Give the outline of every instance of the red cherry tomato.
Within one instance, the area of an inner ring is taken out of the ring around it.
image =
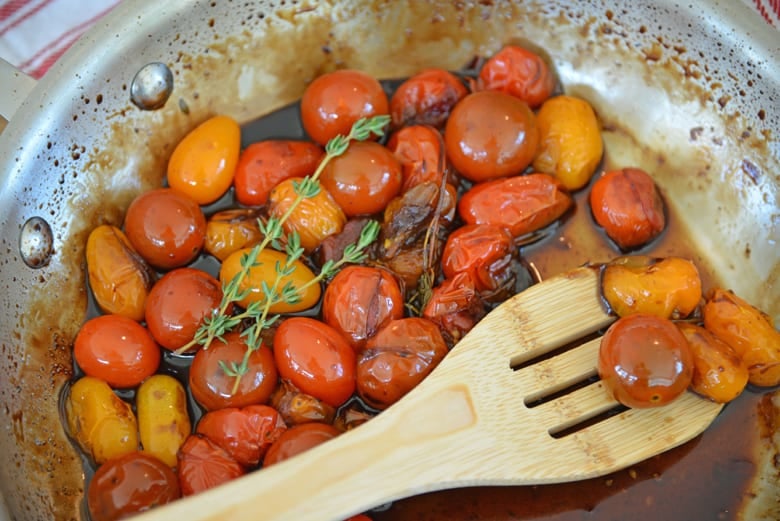
[[[324,146],[331,139],[339,135],[347,135],[354,123],[360,119],[388,113],[388,99],[379,82],[368,74],[354,70],[340,70],[318,76],[305,90],[301,100],[300,109],[303,126],[307,134],[316,142]]]
[[[391,136],[387,146],[401,164],[403,177],[402,192],[406,192],[413,187],[425,182],[432,182],[438,187],[447,173],[447,163],[443,139],[437,130],[429,126],[414,125],[403,128]]]
[[[509,44],[486,61],[479,74],[480,88],[488,90],[499,91],[516,97],[526,102],[531,108],[535,108],[542,104],[553,92],[555,85],[555,80],[546,62],[538,55],[531,51]]]
[[[442,129],[452,109],[459,100],[469,93],[460,79],[448,71],[434,68],[424,70],[404,81],[395,91],[390,101],[390,108],[393,124],[396,128],[413,124],[430,125]]]
[[[482,91],[465,96],[455,107],[447,123],[444,135],[447,153],[452,164],[459,173],[471,181],[479,182],[506,176],[520,174],[531,162],[537,152],[539,137],[534,115],[528,107],[526,103],[510,95],[492,91]]]
[[[248,359],[247,370],[239,379],[224,372],[223,363],[229,367],[233,364],[241,365],[248,348],[243,337],[236,330],[223,335],[224,341],[217,339],[212,342],[208,349],[202,349],[197,352],[190,367],[189,382],[192,395],[201,406],[210,411],[230,407],[243,407],[267,402],[277,383],[278,374],[271,351],[263,345],[251,353]],[[237,379],[239,382],[238,387],[233,391]]]
[[[157,268],[166,270],[185,265],[192,261],[200,252],[205,242],[206,224],[205,216],[196,202],[181,192],[168,188],[160,188],[143,193],[130,204],[125,217],[125,233],[135,249],[148,263]]]
[[[673,322],[667,319],[647,314],[634,314],[619,319],[606,332],[601,341],[598,362],[598,370],[604,384],[620,402],[629,407],[638,408],[654,407],[668,403],[683,393],[691,383],[694,365],[693,355],[686,339]]]
[[[489,224],[469,224],[461,227],[452,232],[448,238],[442,254],[442,267],[445,277],[454,278],[458,273],[468,272],[478,291],[490,291],[499,287],[508,273],[508,269],[512,256],[512,236],[503,228]]]
[[[73,355],[80,368],[88,375],[104,380],[113,388],[130,388],[139,385],[143,380],[156,372],[160,362],[160,349],[146,328],[129,318],[118,315],[103,315],[91,319],[84,323],[75,339]]]
[[[392,153],[382,145],[372,142],[352,142],[344,154],[331,160],[323,170],[320,180],[323,186],[332,196],[348,217],[381,212],[393,198],[400,193],[402,182],[401,165]]]
[[[303,141],[283,140],[268,140],[250,144],[241,152],[236,169],[234,181],[236,199],[243,205],[256,206],[265,204],[272,189],[286,179],[297,177],[304,177],[314,173],[324,154],[322,148],[313,143]]]
[[[190,342],[206,316],[211,315],[220,305],[223,294],[220,282],[208,273],[194,268],[180,268],[167,273],[153,286],[147,299],[145,318],[150,332],[158,343],[169,350],[177,350]],[[190,349],[198,349],[197,345]]]
[[[334,407],[340,406],[354,393],[356,361],[353,349],[339,331],[324,323],[314,319],[303,317],[294,317],[283,321],[276,331],[274,338],[274,355],[280,376],[291,381],[300,390]]]
[[[360,266],[347,266],[336,275],[326,289],[323,300],[322,309],[323,320],[338,331],[342,333],[356,351],[364,345],[366,340],[392,320],[402,318],[404,301],[400,288],[395,278],[387,271],[380,268]]]
[[[271,444],[286,430],[286,426],[278,411],[266,405],[253,405],[242,408],[228,408],[207,412],[198,423],[196,432],[205,436],[228,453],[232,458],[245,467],[253,467],[259,464]]]
[[[271,445],[263,461],[263,466],[266,467],[285,460],[289,458],[336,437],[341,433],[332,425],[321,423],[313,422],[294,426],[283,433],[275,443]]]
[[[177,499],[181,496],[178,478],[172,469],[154,457],[144,452],[134,452],[107,461],[98,468],[91,480],[87,492],[87,504],[92,521],[113,521],[131,516],[168,503]]]
[[[244,468],[219,446],[204,436],[195,434],[188,437],[180,449],[178,455],[178,476],[183,496],[189,496],[212,488],[237,478],[245,474]]]
[[[479,296],[471,274],[467,271],[456,274],[453,278],[446,279],[439,285],[434,288],[423,312],[423,317],[428,319],[437,324],[445,337],[453,345],[469,332],[486,313],[485,304]]]

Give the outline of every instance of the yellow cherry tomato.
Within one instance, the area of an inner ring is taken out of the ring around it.
[[[170,187],[185,193],[201,205],[209,204],[220,198],[232,184],[240,151],[240,128],[236,121],[226,116],[214,116],[201,124],[184,137],[175,148],[168,164],[167,179]]]
[[[244,308],[254,302],[265,302],[266,296],[263,290],[264,283],[269,287],[273,287],[277,277],[277,264],[284,266],[286,259],[286,254],[270,249],[265,249],[257,256],[257,266],[250,268],[247,275],[239,286],[239,292],[248,291],[248,295],[237,303]],[[277,286],[277,293],[281,293],[282,289],[289,283],[296,289],[303,288],[298,293],[298,301],[293,303],[285,302],[281,300],[270,306],[270,313],[291,313],[305,310],[312,307],[319,301],[321,290],[319,283],[313,283],[304,288],[302,287],[316,277],[315,275],[302,261],[298,260],[294,264],[292,273],[281,278]],[[250,253],[251,248],[246,248],[237,251],[230,255],[223,263],[220,270],[220,279],[224,285],[241,271],[241,258]]]
[[[147,378],[140,386],[137,393],[136,401],[140,438],[144,451],[156,457],[171,467],[175,467],[177,463],[177,454],[179,449],[191,432],[191,425],[187,409],[187,400],[184,388],[180,382],[171,376],[160,374]]]
[[[252,208],[241,208],[221,211],[209,217],[206,228],[206,235],[204,247],[207,252],[223,261],[236,250],[253,246],[261,241],[263,237],[259,224],[260,210]]]

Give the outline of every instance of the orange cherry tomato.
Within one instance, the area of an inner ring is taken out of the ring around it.
[[[555,85],[555,80],[546,62],[537,54],[529,50],[513,45],[507,45],[487,60],[480,71],[479,78],[479,87],[483,89],[503,92],[516,97],[526,102],[531,108],[535,108],[542,104],[553,92]]]
[[[458,273],[453,277],[444,280],[440,285],[433,288],[431,295],[423,311],[423,317],[428,319],[437,324],[450,345],[454,345],[473,328],[476,324],[486,313],[485,304],[479,296],[474,280],[468,271]]]
[[[181,496],[178,478],[171,468],[154,457],[142,452],[133,452],[126,455],[107,461],[98,468],[91,480],[87,492],[87,502],[91,521],[113,521],[131,516],[168,503],[177,499]]]
[[[160,188],[143,193],[135,198],[128,208],[125,219],[125,233],[135,249],[148,263],[155,267],[165,270],[189,264],[200,252],[205,242],[206,219],[201,209],[195,201],[180,191],[169,188]]]
[[[147,326],[153,338],[161,345],[169,350],[177,350],[192,341],[204,318],[213,314],[220,306],[223,294],[221,284],[212,276],[204,271],[193,268],[178,268],[164,275],[153,287],[147,300],[146,315]],[[190,349],[198,349],[197,344]]]
[[[388,113],[388,99],[380,83],[373,77],[363,72],[355,70],[338,70],[318,76],[306,89],[302,97],[300,107],[302,123],[305,131],[314,141],[324,146],[331,139],[339,135],[348,135],[353,124],[360,119]]]
[[[329,440],[334,438],[341,433],[332,425],[321,423],[313,422],[299,425],[292,427],[283,433],[275,443],[271,445],[263,461],[263,466],[266,467],[281,462]]]
[[[440,133],[433,127],[421,125],[415,125],[402,128],[391,136],[387,146],[401,164],[403,181],[401,191],[405,192],[414,187],[425,182],[433,182],[436,186],[440,185],[447,172],[447,162],[443,139]]]
[[[314,173],[324,154],[323,148],[311,142],[288,140],[267,140],[250,144],[241,152],[236,169],[234,181],[236,199],[243,205],[255,206],[265,204],[272,189],[281,182],[286,179],[294,177],[305,177]]]
[[[402,83],[393,94],[390,101],[390,111],[393,124],[396,128],[408,125],[429,125],[439,128],[443,127],[452,109],[459,100],[468,94],[468,90],[458,77],[443,69],[431,68],[419,72]]]
[[[278,375],[273,355],[269,349],[263,345],[251,352],[247,360],[247,371],[239,377],[226,373],[224,366],[231,367],[234,363],[237,367],[243,362],[248,346],[239,332],[232,331],[223,335],[224,341],[216,338],[208,348],[199,350],[193,359],[189,374],[190,390],[196,401],[205,409],[209,411],[231,407],[241,407],[266,403],[276,387]]]
[[[174,150],[169,161],[167,171],[167,180],[170,187],[184,193],[201,205],[212,203],[224,195],[232,183],[239,155],[241,134],[239,125],[235,120],[227,116],[219,115],[206,120],[186,135],[178,144]]]
[[[512,96],[503,93],[491,91],[482,91],[467,95],[455,106],[447,122],[444,135],[447,154],[452,164],[459,173],[471,181],[479,182],[506,176],[520,174],[532,161],[537,151],[539,138],[534,115],[526,103]]]
[[[333,159],[326,165],[320,179],[322,185],[333,197],[348,217],[381,212],[390,201],[400,193],[402,182],[402,171],[400,163],[388,149],[378,143],[370,142],[352,142],[344,154]]]
[[[80,368],[88,375],[104,380],[113,388],[131,388],[137,386],[145,379],[155,373],[160,363],[160,349],[148,331],[138,323],[131,319],[120,315],[103,315],[91,319],[84,323],[75,339],[73,355]]]
[[[207,223],[205,245],[205,251],[223,261],[231,254],[240,249],[254,246],[262,240],[263,235],[259,227],[259,219],[261,215],[259,209],[241,208],[218,211],[210,217]]]
[[[453,231],[448,238],[442,254],[442,267],[445,277],[453,278],[460,273],[467,272],[473,281],[477,291],[491,291],[497,289],[509,274],[509,267],[512,255],[512,237],[504,228],[489,224],[467,224]]]
[[[194,434],[188,437],[178,453],[178,463],[177,470],[182,496],[189,496],[210,489],[239,477],[245,474],[245,469],[224,450],[205,436]]]
[[[356,361],[353,349],[338,330],[318,320],[305,317],[294,317],[283,321],[274,335],[274,355],[280,376],[289,380],[303,392],[315,397],[334,407],[338,407],[351,397],[355,390],[355,377]]]
[[[598,362],[598,372],[604,384],[618,401],[629,407],[642,408],[659,406],[670,402],[682,394],[692,382],[694,360],[687,340],[672,321],[652,315],[634,314],[618,319],[607,331],[601,341]]]
[[[591,210],[596,221],[621,250],[628,250],[642,246],[659,235],[665,227],[664,205],[652,178],[643,170],[635,168],[626,168],[603,174],[593,185],[590,195]]]
[[[348,266],[339,272],[327,287],[323,298],[322,313],[323,320],[338,331],[342,333],[355,350],[359,350],[370,337],[392,320],[403,317],[404,300],[397,281],[390,272],[380,268],[360,266]]]
[[[550,224],[562,216],[574,203],[571,197],[559,181],[549,175],[537,173],[490,181],[477,184],[465,193],[458,204],[459,215],[467,224],[491,224],[500,226],[508,230],[513,237],[518,237],[538,230]]]

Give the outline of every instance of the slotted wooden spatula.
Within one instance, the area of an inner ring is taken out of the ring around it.
[[[592,334],[608,326],[615,318],[607,315],[600,305],[597,270],[581,268],[536,285],[510,299],[485,317],[417,388],[371,421],[310,451],[236,481],[145,514],[144,520],[339,520],[393,500],[433,490],[478,485],[520,485],[574,481],[610,473],[674,447],[698,435],[714,420],[722,406],[687,393],[665,407],[605,414],[618,406],[596,376],[599,339]],[[585,338],[590,340],[556,355],[545,354]],[[586,426],[573,432],[573,427],[584,422]]]

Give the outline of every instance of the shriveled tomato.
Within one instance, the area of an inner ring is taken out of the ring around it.
[[[272,189],[283,180],[294,177],[304,177],[314,173],[324,154],[323,148],[313,143],[304,141],[284,140],[267,140],[250,144],[241,152],[236,169],[234,181],[236,199],[240,204],[255,206],[265,204]]]
[[[694,361],[687,339],[670,320],[647,314],[634,314],[618,319],[607,331],[601,341],[598,362],[598,372],[604,384],[618,401],[629,407],[642,408],[659,406],[670,402],[682,394],[689,387],[693,375]]]
[[[124,456],[110,460],[99,467],[91,479],[87,492],[87,502],[91,521],[115,521],[171,502],[179,498],[181,494],[177,477],[171,468],[151,455],[140,452],[134,452]]]
[[[337,407],[346,401],[355,391],[355,354],[351,346],[338,330],[318,320],[305,317],[293,317],[283,321],[274,335],[274,355],[280,376],[291,381],[298,388],[332,406]]]
[[[75,360],[84,373],[104,380],[113,388],[131,388],[137,386],[146,378],[155,373],[160,363],[160,349],[146,328],[129,318],[119,315],[102,315],[91,319],[83,324],[75,339],[73,354]]]
[[[192,261],[200,252],[205,241],[206,219],[197,202],[180,191],[169,188],[160,188],[143,193],[135,198],[128,208],[125,218],[125,231],[129,240],[137,252],[152,266],[165,270],[185,265]]]
[[[531,162],[536,154],[539,138],[534,115],[526,103],[512,96],[500,92],[482,91],[467,95],[455,106],[447,122],[444,135],[447,154],[456,170],[470,181],[479,182],[506,176],[520,174]]]
[[[388,113],[388,99],[379,82],[373,77],[361,71],[344,69],[324,74],[316,78],[305,90],[301,100],[300,109],[304,130],[314,141],[324,146],[331,139],[338,135],[347,135],[354,123],[360,119]]]
[[[408,125],[431,125],[438,128],[443,127],[452,109],[459,100],[467,95],[468,91],[461,80],[451,73],[443,69],[433,68],[423,70],[401,83],[392,96],[390,102],[390,111],[393,124],[396,128]]]
[[[245,339],[236,330],[223,335],[224,341],[218,339],[213,341],[208,349],[202,349],[197,352],[190,367],[189,378],[190,390],[196,401],[208,411],[231,407],[242,407],[250,405],[263,404],[267,402],[276,385],[278,374],[271,351],[263,345],[252,351],[248,358],[245,373],[239,377],[226,373],[225,366],[231,368],[233,364],[241,366],[248,348]]]
[[[491,224],[500,226],[508,230],[515,238],[538,230],[550,224],[562,216],[573,204],[573,200],[563,186],[554,178],[545,174],[534,173],[527,175],[510,177],[477,184],[465,193],[458,204],[458,212],[462,219],[468,224]]]
[[[454,278],[458,273],[468,272],[478,291],[491,291],[502,285],[507,277],[511,275],[508,270],[512,259],[512,237],[504,228],[490,224],[468,224],[457,229],[448,237],[442,256],[442,269],[446,278]]]
[[[439,363],[447,353],[447,346],[436,324],[424,318],[410,317],[392,321],[368,341],[359,356],[357,374],[357,387],[359,395],[367,404],[379,409],[384,409],[399,400],[427,376]]]
[[[526,102],[531,108],[535,108],[542,104],[553,92],[555,85],[555,81],[549,66],[539,55],[527,49],[512,45],[507,45],[487,60],[481,69],[479,75],[479,88],[489,90],[499,91],[516,97]]]
[[[277,410],[288,426],[311,422],[333,423],[336,412],[336,408],[315,397],[303,392],[288,380],[282,378],[279,384],[270,399],[271,406]]]
[[[252,467],[257,466],[272,443],[276,441],[287,428],[279,413],[273,408],[266,405],[253,405],[241,408],[228,408],[208,412],[200,420],[197,426],[197,433],[204,435],[225,451],[240,464],[246,467]]]
[[[232,184],[239,156],[241,134],[239,124],[232,118],[221,114],[208,119],[191,131],[177,144],[168,163],[167,176],[168,186],[184,193],[201,205],[212,203],[221,197]]]
[[[207,221],[205,244],[205,251],[223,261],[231,254],[240,249],[253,246],[262,240],[263,235],[259,227],[260,212],[256,209],[243,208],[220,211],[214,214]]]
[[[444,280],[440,285],[433,288],[431,295],[423,311],[423,316],[437,324],[445,337],[452,346],[467,334],[486,313],[485,304],[479,296],[470,272],[464,271],[457,274],[453,277]]]
[[[646,172],[637,168],[625,168],[604,173],[593,185],[590,195],[590,204],[595,221],[604,228],[605,233],[623,250],[640,247],[658,236],[665,227],[664,205],[653,180]]]
[[[182,495],[187,496],[204,491],[245,475],[245,469],[224,450],[205,436],[194,434],[188,438],[179,451],[177,471]]]
[[[380,268],[360,266],[348,266],[339,272],[327,287],[323,298],[322,313],[323,320],[344,335],[355,350],[359,350],[369,338],[393,319],[402,318],[404,299],[397,281],[390,272]]]
[[[320,179],[322,186],[328,190],[347,216],[366,215],[382,211],[389,201],[400,193],[402,182],[401,165],[392,153],[382,145],[372,142],[352,142],[345,153],[331,160],[324,169]]]
[[[401,191],[405,192],[416,185],[426,182],[432,182],[438,187],[447,173],[447,162],[442,135],[435,128],[424,125],[413,125],[401,129],[393,134],[388,142],[387,147],[395,156],[400,163],[402,168],[403,183]]]
[[[281,462],[329,440],[334,438],[341,433],[332,425],[321,423],[306,423],[292,427],[283,433],[269,449],[263,461],[263,466],[266,467]]]
[[[193,268],[180,268],[169,272],[158,281],[152,289],[148,298],[145,316],[150,333],[159,344],[170,350],[177,350],[191,342],[205,317],[213,314],[220,306],[223,294],[221,283],[206,272]],[[196,349],[198,345],[194,345],[189,349]]]

